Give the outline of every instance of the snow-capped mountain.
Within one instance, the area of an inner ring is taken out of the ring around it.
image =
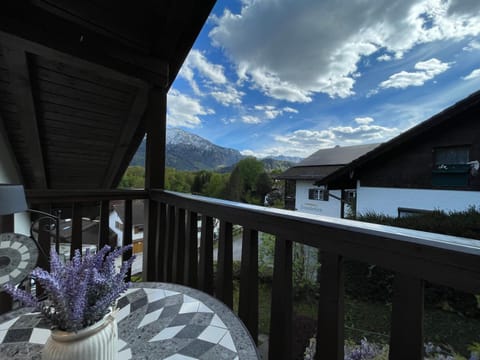
[[[216,145],[205,139],[199,136],[177,128],[168,128],[166,136],[166,166],[174,168],[178,170],[192,171],[203,170],[217,170],[225,172],[232,171],[236,163],[245,157],[237,150]],[[276,157],[261,159],[264,164],[266,171],[271,171],[274,169],[284,170],[291,166],[293,162],[298,162],[297,158],[280,157]],[[146,145],[144,140],[141,144],[130,165],[137,165],[144,166]]]

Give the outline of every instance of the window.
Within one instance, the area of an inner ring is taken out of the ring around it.
[[[437,186],[468,186],[468,178],[470,167],[468,164],[470,150],[469,146],[455,146],[453,147],[443,147],[434,149],[434,167],[432,173],[432,185]]]
[[[311,200],[317,200],[324,201],[328,201],[328,190],[324,188],[310,188],[308,194],[308,198]]]

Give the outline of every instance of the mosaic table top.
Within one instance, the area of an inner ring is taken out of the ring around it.
[[[2,233],[0,236],[0,286],[6,284],[6,283],[17,284],[27,277],[30,272],[32,271],[36,264],[38,256],[38,250],[34,241],[27,236],[21,234],[11,233]]]
[[[133,283],[131,288],[119,300],[117,317],[119,334],[118,347],[119,352],[118,360],[136,359],[201,360],[215,359],[242,360],[259,358],[254,342],[241,321],[227,306],[212,297],[200,291],[179,285],[162,283]],[[20,309],[0,316],[0,359],[20,360],[41,358],[41,350],[50,334],[48,326],[37,313],[32,313],[25,309]]]

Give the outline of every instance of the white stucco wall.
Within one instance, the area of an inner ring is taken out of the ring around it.
[[[411,189],[391,188],[365,187],[357,186],[357,213],[360,214],[370,211],[396,217],[398,214],[398,207],[428,210],[459,211],[465,210],[470,206],[480,207],[480,191],[439,190],[435,189]]]
[[[296,210],[307,213],[325,216],[335,217],[340,218],[341,214],[341,201],[330,196],[328,201],[314,200],[309,200],[308,195],[308,190],[312,188],[316,188],[312,181],[296,181],[296,189],[295,206]],[[331,190],[330,193],[340,198],[341,196],[341,190]]]
[[[0,134],[0,184],[21,184],[20,178],[18,175],[11,157],[11,153],[7,147],[3,134]],[[22,234],[29,235],[30,223],[30,218],[28,213],[16,213],[14,221],[14,232]]]
[[[117,246],[122,246],[123,244],[123,230],[117,228],[115,225],[117,221],[122,224],[123,224],[122,220],[121,219],[116,211],[111,211],[109,217],[109,228],[117,234]],[[141,240],[142,240],[144,236],[144,232],[139,232],[135,234],[134,229],[132,229],[132,241]]]

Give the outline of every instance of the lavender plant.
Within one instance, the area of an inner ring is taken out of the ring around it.
[[[93,324],[103,318],[114,305],[117,298],[129,287],[129,283],[124,281],[126,274],[134,260],[134,256],[122,263],[120,270],[116,272],[115,259],[120,256],[126,251],[131,249],[131,244],[110,252],[111,248],[107,245],[95,253],[87,249],[83,257],[78,249],[70,261],[62,262],[53,248],[50,254],[50,273],[38,267],[31,272],[32,278],[43,287],[47,296],[45,300],[39,299],[28,293],[9,284],[4,285],[4,289],[15,299],[27,306],[32,306],[38,311],[51,323],[52,327],[66,331],[77,331]]]

